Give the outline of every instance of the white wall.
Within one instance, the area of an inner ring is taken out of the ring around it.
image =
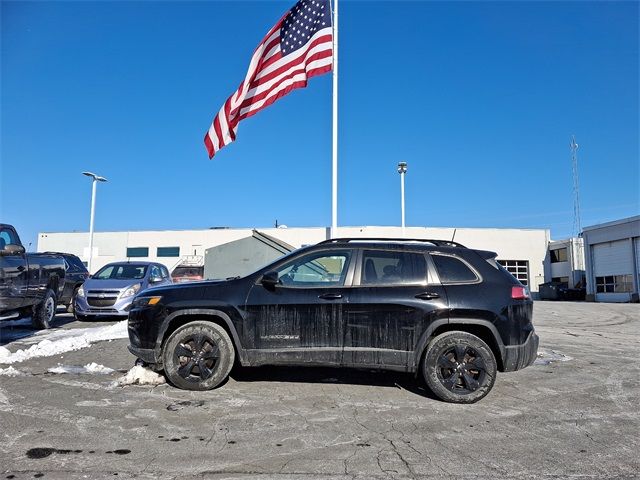
[[[549,251],[567,247],[567,261],[552,263],[550,257],[547,259],[548,265],[545,270],[547,281],[551,281],[552,278],[559,277],[569,277],[569,288],[575,287],[577,283],[583,280],[584,270],[584,250],[582,238],[573,237],[569,239],[556,241],[551,241],[549,245]]]
[[[640,215],[616,221],[584,228],[583,235],[585,246],[585,252],[587,287],[587,299],[606,302],[625,302],[637,300],[640,287],[639,271],[640,261],[636,257],[640,252],[634,248],[634,243],[640,242]],[[609,275],[623,275],[630,273],[633,277],[633,284],[634,292],[614,293],[596,293],[596,276]]]
[[[205,249],[252,235],[252,229],[209,229],[205,230],[120,232],[94,232],[94,244],[93,273],[109,262],[126,260],[126,247],[149,247],[149,257],[135,259],[153,261],[165,264],[171,270],[181,261],[179,257],[157,258],[156,247],[180,247],[180,255],[204,255]],[[549,241],[549,231],[520,229],[416,227],[406,227],[404,238],[436,239],[453,240],[471,248],[488,250],[496,252],[499,260],[527,260],[529,264],[529,281],[532,292],[537,292],[539,284],[544,282],[544,262]],[[38,251],[60,251],[76,254],[85,262],[88,256],[88,232],[72,233],[40,233],[38,240]],[[324,227],[302,228],[267,228],[258,230],[296,247],[317,243],[328,238],[328,229]],[[403,237],[401,227],[364,226],[360,227],[339,227],[335,237],[385,237],[398,238]]]

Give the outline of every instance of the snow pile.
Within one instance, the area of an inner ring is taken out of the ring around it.
[[[4,358],[8,358],[11,354],[11,352],[5,347],[0,346],[0,362],[1,364]]]
[[[24,373],[10,366],[9,368],[3,369],[0,368],[0,376],[20,376],[25,375]]]
[[[27,349],[17,351],[12,353],[4,347],[0,347],[0,363],[11,364],[11,363],[22,362],[31,358],[51,356],[88,347],[94,342],[123,338],[128,338],[127,324],[127,320],[123,320],[113,325],[100,327],[61,330],[45,334],[45,338]]]
[[[126,375],[111,383],[111,387],[115,387],[129,385],[159,385],[166,382],[165,377],[151,370],[140,365],[136,365],[126,373]]]
[[[552,350],[543,349],[539,349],[537,353],[537,358],[534,362],[534,365],[548,365],[553,362],[561,361],[562,362],[572,360],[573,358],[556,351]]]
[[[64,374],[110,374],[115,370],[93,362],[83,366],[69,366],[60,364],[56,367],[50,368],[48,370],[49,373]]]

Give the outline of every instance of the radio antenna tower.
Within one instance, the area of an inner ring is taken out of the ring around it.
[[[573,184],[574,205],[573,234],[574,237],[578,237],[582,234],[580,209],[579,188],[578,165],[577,151],[579,147],[575,140],[575,136],[572,134],[570,146],[572,162]]]

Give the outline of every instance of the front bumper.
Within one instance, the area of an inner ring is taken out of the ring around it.
[[[503,372],[514,371],[522,369],[533,364],[533,363],[537,357],[537,353],[539,342],[539,338],[533,330],[529,335],[525,343],[519,345],[507,346],[504,347],[503,362]]]
[[[155,349],[145,349],[132,346],[134,345],[129,345],[128,350],[135,356],[143,361],[148,364],[157,365],[159,364],[159,359],[156,358],[156,354]]]
[[[113,305],[106,307],[96,307],[88,304],[86,297],[76,297],[74,307],[76,314],[84,316],[127,316],[132,304],[133,296],[116,300]]]

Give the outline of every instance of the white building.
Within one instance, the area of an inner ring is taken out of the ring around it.
[[[548,268],[545,272],[545,278],[552,282],[566,283],[569,288],[585,288],[585,282],[584,249],[583,238],[573,238],[556,241],[551,241],[549,245],[549,255]]]
[[[637,216],[583,228],[583,234],[585,252],[587,291],[587,300],[607,302],[637,302],[639,297],[640,285],[639,273],[640,269],[640,216]]]
[[[538,285],[545,281],[545,260],[550,239],[549,230],[543,229],[452,228],[428,227],[406,227],[404,234],[401,227],[364,226],[360,227],[339,227],[335,237],[367,237],[437,239],[454,240],[471,248],[496,251],[498,260],[534,293],[538,291]],[[203,230],[107,232],[96,232],[94,236],[92,268],[94,272],[108,263],[130,259],[156,261],[164,264],[171,270],[188,258],[195,256],[204,257],[206,249],[236,240],[252,236],[253,229],[214,228]],[[67,252],[77,255],[84,261],[88,260],[88,233],[83,232],[67,233],[40,233],[38,239],[38,250]],[[329,238],[329,229],[324,227],[295,228],[264,228],[261,232],[296,247],[313,244]]]

